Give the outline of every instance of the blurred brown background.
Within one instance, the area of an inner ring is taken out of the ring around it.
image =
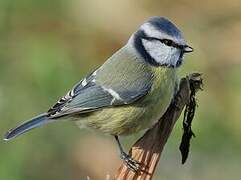
[[[191,151],[187,164],[181,166],[181,158],[178,149],[182,132],[181,119],[177,124],[166,147],[159,167],[156,172],[155,179],[177,180],[240,179],[241,175],[241,122],[240,118],[241,96],[241,59],[241,0],[204,0],[195,2],[190,0],[161,0],[124,0],[120,1],[106,0],[43,0],[39,1],[31,0],[0,0],[0,134],[3,135],[7,130],[20,122],[48,109],[52,104],[87,73],[101,64],[114,52],[124,44],[132,33],[149,17],[158,15],[168,17],[182,30],[189,44],[195,48],[195,52],[185,58],[185,63],[179,74],[183,75],[196,71],[204,73],[205,91],[198,94],[198,102],[199,106],[194,122],[193,129],[197,136],[192,142]],[[85,130],[80,131],[72,122],[60,122],[37,129],[10,142],[0,141],[0,179],[15,180],[44,180],[63,179],[80,180],[89,178],[98,180],[113,177],[113,173],[120,163],[117,147],[112,137]],[[122,138],[127,150],[142,133],[130,137]]]

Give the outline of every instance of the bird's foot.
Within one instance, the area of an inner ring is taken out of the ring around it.
[[[124,152],[121,153],[121,158],[125,163],[127,167],[131,170],[135,172],[139,172],[138,171],[140,168],[141,163],[140,163],[135,160],[129,155]]]

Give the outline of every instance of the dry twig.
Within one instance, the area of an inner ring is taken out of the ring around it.
[[[123,163],[116,173],[115,178],[117,180],[151,180],[161,155],[163,149],[172,130],[175,123],[179,117],[185,106],[189,107],[193,92],[195,93],[197,90],[201,89],[202,83],[201,74],[197,73],[193,73],[193,74],[181,79],[179,91],[175,97],[174,102],[169,107],[166,112],[158,122],[158,123],[146,132],[132,147],[129,152],[132,158],[141,163],[141,171],[137,172],[134,172],[127,168],[125,164]],[[182,143],[183,148],[182,155],[184,154],[183,161],[188,156],[190,136],[188,140],[184,138],[187,142]],[[191,134],[192,133],[191,129],[191,125],[189,125]]]

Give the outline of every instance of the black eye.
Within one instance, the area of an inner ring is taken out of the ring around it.
[[[162,42],[168,46],[173,46],[173,44],[174,44],[172,40],[167,39],[163,39]]]

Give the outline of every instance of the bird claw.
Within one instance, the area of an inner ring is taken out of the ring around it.
[[[140,163],[135,160],[129,155],[123,152],[122,154],[121,152],[121,158],[129,169],[135,172],[137,172],[140,168],[141,163]]]

